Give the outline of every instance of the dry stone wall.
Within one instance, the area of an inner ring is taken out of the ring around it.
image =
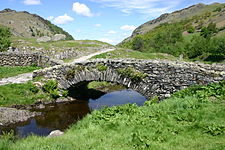
[[[182,62],[167,61],[155,60],[114,60],[101,59],[88,61],[82,63],[66,64],[52,67],[37,71],[34,72],[34,77],[42,76],[48,79],[54,79],[58,80],[60,88],[64,89],[68,89],[73,86],[80,82],[87,81],[104,81],[113,82],[124,85],[142,94],[146,97],[152,97],[157,95],[162,98],[169,97],[174,92],[192,85],[197,84],[202,84],[204,85],[213,82],[217,82],[225,79],[225,65],[211,65]],[[138,72],[144,74],[142,78],[138,80],[132,80],[132,78],[128,76],[125,76],[118,71],[118,70],[122,68],[125,70],[128,68],[132,68]]]
[[[44,56],[38,53],[31,53],[13,52],[0,52],[0,66],[24,66],[35,65],[41,67],[46,67],[58,65],[63,64],[60,61],[56,60],[54,60],[46,56]]]

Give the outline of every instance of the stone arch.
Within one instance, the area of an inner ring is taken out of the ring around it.
[[[118,73],[115,69],[109,68],[108,69],[104,71],[100,71],[96,69],[86,70],[79,71],[78,73],[74,74],[73,78],[68,79],[64,78],[64,79],[59,81],[59,84],[60,88],[64,89],[68,89],[75,85],[80,83],[83,82],[102,81],[110,82],[120,84],[128,88],[136,91],[141,94],[147,98],[150,96],[148,94],[147,96],[147,91],[148,87],[146,83],[142,80],[134,81],[127,77],[125,77],[119,74]]]

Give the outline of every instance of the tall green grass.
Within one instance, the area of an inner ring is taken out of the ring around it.
[[[48,94],[43,92],[42,90],[39,90],[31,81],[23,84],[10,84],[2,86],[0,86],[0,106],[4,106],[19,105],[26,105],[33,104],[39,100],[48,101],[52,100]]]
[[[61,149],[72,150],[76,149],[83,150],[91,149],[96,150],[108,149],[106,150],[129,150],[136,149],[143,150],[147,149],[156,150],[168,150],[172,149],[187,150],[210,150],[214,149],[219,150],[224,150],[225,144],[224,140],[225,138],[225,103],[224,99],[225,89],[225,82],[221,82],[220,84],[214,84],[207,86],[203,86],[193,87],[177,93],[171,98],[158,103],[151,103],[147,102],[144,106],[140,107],[130,104],[108,108],[93,112],[82,120],[68,129],[63,136],[59,137],[51,138],[32,136],[21,140],[15,141],[8,139],[3,136],[0,141],[0,149],[6,149],[19,150],[23,149],[54,150],[63,150]]]

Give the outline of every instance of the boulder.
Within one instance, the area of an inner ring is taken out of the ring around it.
[[[39,38],[38,37],[37,42],[47,42],[51,41],[51,38],[47,36],[44,36]]]
[[[51,132],[47,137],[51,138],[54,137],[61,136],[65,133],[59,130],[55,130]]]
[[[62,34],[56,34],[52,37],[52,41],[56,41],[65,40],[66,39],[66,35]]]

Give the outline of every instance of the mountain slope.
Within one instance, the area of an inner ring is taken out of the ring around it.
[[[185,20],[189,20],[188,23],[193,25],[197,27],[197,29],[202,28],[200,27],[205,26],[212,22],[216,23],[217,27],[223,27],[225,24],[225,3],[222,4],[218,3],[214,3],[210,5],[206,5],[200,3],[178,11],[168,14],[164,14],[159,17],[156,19],[147,22],[135,29],[134,33],[133,31],[131,38],[130,36],[121,43],[126,42],[130,40],[136,36],[140,34],[144,34],[148,32],[153,30],[155,28],[164,23],[174,23],[179,22]]]
[[[9,9],[5,9],[1,11],[0,12],[0,24],[1,26],[5,26],[10,28],[12,33],[14,36],[18,36],[30,38],[31,37],[52,36],[55,34],[65,34],[67,38],[65,39],[69,40],[72,40],[73,38],[72,36],[61,28],[56,26],[56,25],[51,24],[48,20],[46,20],[39,16],[35,14],[31,14],[25,11],[18,12],[14,10]]]

